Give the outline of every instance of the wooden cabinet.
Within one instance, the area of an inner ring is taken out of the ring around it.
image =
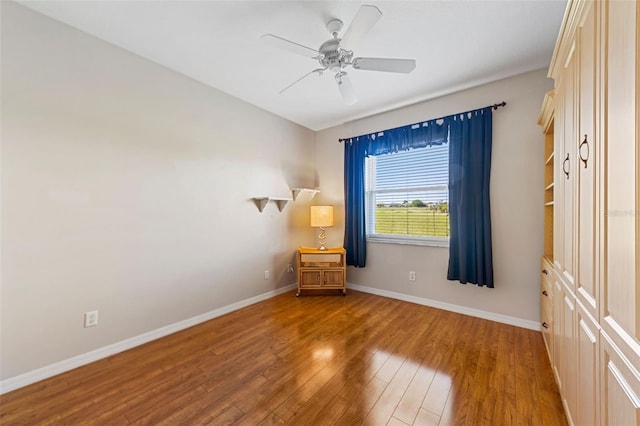
[[[575,285],[575,247],[574,243],[575,223],[575,186],[577,173],[576,148],[575,143],[576,139],[575,122],[575,101],[576,93],[575,88],[577,67],[576,66],[575,41],[571,47],[564,68],[560,84],[556,89],[556,93],[562,100],[563,113],[562,118],[562,125],[559,129],[560,133],[559,137],[555,139],[556,151],[561,154],[561,175],[556,182],[562,195],[560,209],[562,228],[563,232],[557,235],[562,239],[561,245],[562,251],[558,262],[563,278],[572,290]]]
[[[554,300],[556,303],[556,308],[554,312],[554,318],[557,325],[554,337],[556,343],[555,348],[556,348],[554,361],[557,374],[559,389],[569,422],[574,424],[576,420],[576,410],[578,394],[577,381],[576,350],[576,342],[575,299],[572,295],[571,289],[562,278],[562,274],[558,274],[554,286]]]
[[[576,305],[576,319],[577,325],[576,330],[577,352],[577,399],[576,411],[574,419],[575,424],[580,425],[595,425],[599,424],[600,413],[599,400],[599,344],[600,336],[599,327],[596,320],[589,313],[579,300]]]
[[[635,1],[608,1],[603,4],[603,15],[608,17],[603,33],[603,81],[605,86],[603,106],[606,125],[603,130],[605,140],[601,189],[603,193],[601,213],[602,241],[602,283],[600,295],[600,324],[602,328],[602,366],[604,421],[610,424],[640,424],[640,252],[638,246],[640,239],[640,135],[640,114],[638,89],[640,85],[640,60],[638,52],[640,48],[640,5]]]
[[[576,296],[592,316],[597,316],[596,295],[597,291],[595,277],[596,255],[595,238],[597,210],[596,193],[596,170],[601,169],[597,163],[600,156],[599,149],[601,136],[596,133],[597,107],[600,97],[596,92],[596,62],[600,57],[598,37],[600,12],[599,5],[593,4],[584,14],[585,18],[577,31],[577,62],[579,66],[577,76],[578,80],[577,107],[577,137],[574,141],[577,150],[576,161],[577,194],[576,227],[577,236],[576,253],[577,267]]]
[[[640,224],[640,114],[638,88],[640,84],[640,4],[631,0],[614,0],[593,1],[571,0],[568,4],[549,72],[555,83],[552,96],[546,96],[539,121],[545,134],[545,216],[543,269],[552,268],[552,286],[543,274],[542,291],[552,291],[548,298],[541,298],[541,321],[552,324],[551,331],[542,329],[569,421],[573,424],[640,424]],[[553,138],[553,182],[549,182],[549,154],[547,145],[550,134]],[[552,224],[549,231],[548,208],[550,183],[553,189]],[[553,117],[542,119],[551,110]]]
[[[344,296],[346,293],[346,269],[345,256],[346,252],[344,248],[329,248],[325,250],[321,250],[314,248],[299,247],[297,256],[298,276],[298,289],[296,296],[300,295],[302,290],[338,289]]]

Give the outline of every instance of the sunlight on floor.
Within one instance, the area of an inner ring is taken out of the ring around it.
[[[436,424],[442,419],[450,418],[451,405],[448,401],[452,385],[451,377],[443,372],[439,372],[427,366],[419,364],[403,356],[393,354],[383,351],[377,351],[370,361],[368,375],[372,378],[367,387],[370,391],[364,393],[363,407],[371,407],[367,417],[367,423],[374,424],[385,422],[391,417],[394,421],[398,421],[404,424]]]

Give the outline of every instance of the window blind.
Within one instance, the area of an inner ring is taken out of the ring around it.
[[[374,238],[399,240],[396,242],[439,241],[447,240],[449,235],[448,192],[448,144],[442,144],[395,153],[368,157],[365,164],[366,227],[368,236]]]

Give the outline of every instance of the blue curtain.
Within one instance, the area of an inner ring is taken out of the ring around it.
[[[465,283],[472,283],[493,288],[492,240],[491,233],[490,197],[489,191],[492,139],[492,107],[487,107],[473,112],[447,117],[449,125],[449,181],[450,253],[447,278]]]
[[[364,172],[365,158],[370,155],[380,155],[446,143],[448,130],[445,119],[438,119],[387,130],[373,134],[356,137],[343,140],[345,144],[344,172],[345,212],[345,232],[344,243],[347,265],[359,267],[366,267],[366,229],[365,206],[365,179]]]
[[[366,233],[365,210],[365,178],[364,169],[366,152],[368,145],[368,136],[356,138],[345,141],[344,174],[345,212],[345,226],[344,247],[346,251],[346,264],[358,267],[364,267],[366,263]]]

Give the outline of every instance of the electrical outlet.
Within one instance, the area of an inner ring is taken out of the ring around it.
[[[93,311],[85,312],[84,317],[84,327],[86,328],[96,326],[98,323],[98,311],[97,310]]]
[[[294,269],[291,263],[289,263],[287,268],[287,272],[294,272]]]
[[[267,280],[269,279],[270,275],[270,274],[269,270],[265,270],[264,273],[264,279]]]
[[[409,280],[412,281],[416,281],[416,272],[414,271],[410,271],[409,274]]]

